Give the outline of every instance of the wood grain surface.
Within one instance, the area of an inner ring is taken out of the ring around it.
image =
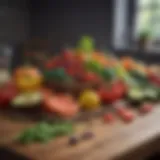
[[[95,137],[91,140],[81,142],[75,146],[68,146],[68,137],[64,137],[51,141],[46,144],[38,144],[24,145],[17,144],[13,141],[16,135],[25,128],[33,125],[35,123],[28,120],[22,121],[14,120],[7,116],[0,113],[0,145],[6,145],[10,148],[28,157],[32,160],[105,160],[120,159],[125,160],[124,156],[128,157],[130,156],[129,160],[136,159],[131,155],[137,156],[136,160],[142,157],[149,155],[152,150],[156,146],[158,146],[159,140],[160,127],[159,123],[160,119],[160,108],[156,107],[153,112],[146,115],[139,115],[137,111],[135,120],[131,123],[126,123],[121,120],[117,117],[115,123],[111,124],[104,124],[100,118],[93,119],[92,125],[88,128],[95,133]],[[83,131],[84,124],[78,123],[76,126],[78,135]],[[149,146],[151,148],[148,150]]]

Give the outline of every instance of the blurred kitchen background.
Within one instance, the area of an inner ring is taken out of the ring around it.
[[[18,65],[22,60],[22,50],[24,49],[21,44],[23,44],[29,41],[36,38],[47,41],[48,47],[51,53],[58,53],[58,51],[65,47],[73,47],[79,38],[84,35],[88,35],[95,38],[98,50],[112,51],[118,55],[132,55],[139,59],[145,60],[149,63],[159,63],[160,59],[159,41],[160,33],[160,0],[84,0],[0,0],[0,54],[1,56],[0,61],[1,65],[10,66],[12,67]]]

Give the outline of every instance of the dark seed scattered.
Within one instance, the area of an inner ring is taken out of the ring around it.
[[[74,136],[75,137],[70,137],[69,140],[69,145],[76,145],[78,142],[78,138]]]
[[[91,132],[84,132],[82,135],[82,139],[85,140],[86,140],[90,139],[94,137],[94,134]]]

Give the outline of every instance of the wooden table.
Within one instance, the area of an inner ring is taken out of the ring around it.
[[[98,118],[93,121],[92,129],[96,135],[92,140],[80,142],[79,144],[73,147],[68,145],[68,138],[66,137],[60,138],[52,141],[46,144],[34,144],[26,146],[21,145],[13,143],[13,138],[24,128],[31,126],[33,123],[26,121],[22,122],[14,121],[3,115],[0,115],[0,145],[6,145],[17,152],[27,156],[33,160],[110,160],[114,159],[131,160],[139,160],[144,157],[149,155],[154,150],[160,148],[159,144],[160,140],[159,141],[160,125],[159,123],[160,119],[160,108],[156,107],[153,112],[143,116],[141,115],[136,115],[135,121],[129,124],[127,124],[120,120],[118,120],[113,124],[104,124]]]

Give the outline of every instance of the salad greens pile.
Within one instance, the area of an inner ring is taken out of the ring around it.
[[[18,142],[25,144],[36,142],[47,142],[51,139],[55,138],[59,136],[69,135],[69,134],[73,133],[73,126],[71,122],[63,122],[51,123],[45,122],[41,122],[37,124],[33,127],[25,130],[17,137]]]

